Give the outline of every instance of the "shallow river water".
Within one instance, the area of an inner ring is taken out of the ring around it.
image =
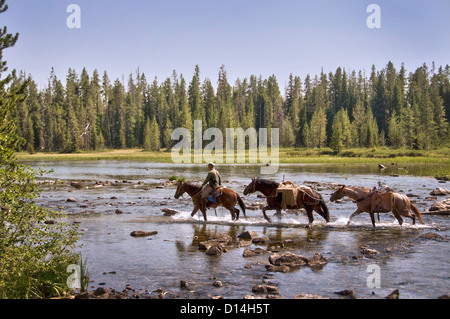
[[[282,297],[291,298],[300,294],[314,294],[331,298],[345,298],[335,292],[350,289],[357,298],[384,298],[395,289],[399,289],[401,298],[435,298],[450,293],[449,216],[424,216],[425,225],[411,225],[411,220],[405,217],[403,226],[399,226],[392,214],[382,214],[375,230],[371,224],[369,215],[365,213],[354,218],[351,225],[347,226],[348,217],[357,209],[352,201],[344,199],[337,204],[329,201],[333,188],[319,186],[318,190],[325,199],[330,211],[331,220],[328,224],[316,213],[313,229],[306,228],[309,219],[303,214],[286,213],[280,221],[274,216],[271,224],[263,219],[261,210],[247,210],[247,217],[233,222],[228,211],[218,207],[216,216],[213,210],[209,210],[207,224],[199,216],[191,217],[192,204],[187,194],[178,200],[173,198],[176,186],[163,184],[172,175],[183,177],[188,181],[201,181],[206,175],[206,168],[202,165],[159,164],[127,161],[86,161],[82,162],[46,162],[46,167],[55,171],[44,176],[39,181],[52,181],[44,185],[39,202],[53,208],[63,208],[71,221],[79,223],[81,231],[81,254],[90,275],[90,289],[102,286],[121,290],[130,284],[142,296],[150,296],[159,288],[168,291],[165,298],[208,298],[215,296],[240,299],[247,295],[256,295],[251,288],[264,283],[277,286]],[[408,196],[421,211],[427,210],[435,201],[425,200],[436,187],[450,188],[448,183],[442,183],[433,177],[415,176],[415,170],[424,170],[420,165],[410,165],[408,169],[388,166],[387,170],[379,171],[377,165],[312,165],[290,164],[280,166],[278,173],[268,178],[276,181],[289,180],[299,185],[311,182],[328,183],[340,183],[355,186],[373,187],[380,181]],[[267,248],[275,243],[282,250],[311,257],[318,251],[329,261],[321,270],[302,266],[287,273],[266,271],[270,253],[243,258],[244,249]],[[229,247],[221,256],[209,256],[199,249],[199,243],[218,233],[226,233],[235,238],[244,231],[254,231],[269,238],[269,243],[255,244],[245,247]],[[258,176],[260,167],[248,165],[218,165],[225,185],[241,194],[253,176]],[[157,235],[137,238],[129,235],[134,230],[157,231]],[[248,204],[265,201],[255,193],[242,198]],[[379,287],[373,287],[373,267],[379,267]],[[182,211],[176,216],[164,216],[163,207]],[[430,239],[418,237],[431,231],[442,237]],[[84,187],[79,189],[69,186],[72,181],[84,181]],[[362,254],[362,247],[378,250],[376,255]],[[94,182],[107,182],[116,184],[94,187]],[[189,289],[179,287],[181,279],[189,283]],[[223,282],[221,287],[212,286],[215,281]],[[43,163],[33,162],[32,167],[41,167]],[[66,202],[69,197],[75,198],[76,202]],[[116,214],[118,208],[124,213]]]

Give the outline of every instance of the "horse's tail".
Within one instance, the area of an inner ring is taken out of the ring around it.
[[[239,194],[236,193],[237,197],[238,203],[242,210],[244,215],[245,218],[246,216],[246,212],[245,208],[246,206],[242,199],[239,195]]]
[[[328,208],[324,200],[322,199],[319,204],[323,211],[324,211],[325,215],[324,217],[327,222],[331,221],[330,220],[330,217]]]
[[[415,206],[410,202],[410,207],[414,214],[419,220],[420,223],[423,224],[424,224],[422,217],[422,215],[418,208]]]

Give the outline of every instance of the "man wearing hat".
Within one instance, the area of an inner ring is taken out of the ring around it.
[[[218,171],[214,168],[214,164],[210,162],[207,166],[209,170],[209,171],[205,180],[202,185],[202,186],[207,185],[202,189],[201,194],[201,198],[204,204],[206,205],[206,200],[208,196],[212,195],[211,199],[214,199],[214,194],[215,190],[217,187],[222,185],[221,181],[221,177]]]

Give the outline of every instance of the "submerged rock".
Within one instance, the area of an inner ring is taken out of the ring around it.
[[[308,260],[308,266],[315,269],[320,269],[324,267],[328,262],[328,259],[324,257],[323,256],[320,252],[316,252],[313,257]]]
[[[328,297],[324,297],[316,294],[300,294],[295,296],[294,295],[293,299],[329,299]]]
[[[321,253],[317,252],[312,258],[308,258],[304,256],[291,253],[292,252],[286,252],[282,254],[274,253],[269,258],[270,265],[266,265],[266,269],[269,271],[283,272],[287,272],[291,270],[291,268],[295,268],[303,266],[309,266],[314,270],[318,270],[324,267],[328,263],[328,259],[324,257]]]
[[[180,283],[180,288],[185,289],[189,289],[189,285],[188,282],[184,281],[186,280],[181,280]]]
[[[260,293],[279,294],[279,290],[278,287],[273,286],[269,285],[257,285],[252,288],[252,292],[259,293]]]
[[[243,257],[251,257],[267,253],[267,251],[261,248],[257,248],[253,250],[247,249],[245,249],[243,253]]]
[[[206,250],[206,254],[209,255],[221,255],[223,251],[224,253],[225,251],[225,246],[229,246],[233,244],[234,240],[230,235],[226,234],[216,234],[212,236],[206,241],[202,242],[199,243],[199,250]]]
[[[233,244],[234,240],[230,235],[226,234],[219,234],[221,233],[213,235],[209,239],[209,241],[213,241],[216,242],[221,243],[227,246]]]
[[[258,236],[257,232],[253,231],[246,231],[237,236],[238,238],[247,239],[253,239],[253,238]]]
[[[419,235],[419,238],[425,239],[438,240],[442,240],[446,239],[442,236],[436,233],[432,232],[427,232],[429,233],[426,233]]]
[[[352,299],[356,299],[356,297],[353,291],[349,289],[347,289],[340,291],[336,291],[335,294],[338,294],[343,296],[348,297]]]
[[[181,212],[177,210],[168,208],[164,208],[163,210],[162,208],[162,212],[164,212],[164,216],[172,216],[180,214]]]
[[[155,235],[159,232],[155,231],[147,231],[137,230],[130,233],[130,236],[137,237],[143,237]]]
[[[439,187],[435,189],[429,194],[432,195],[441,196],[448,195],[450,194],[450,190],[443,188]]]
[[[215,242],[206,250],[206,254],[210,256],[217,256],[221,255],[223,251],[223,247],[222,244],[218,243],[219,242]]]
[[[399,299],[399,291],[400,290],[396,289],[395,290],[391,292],[387,297],[386,295],[386,299]]]
[[[430,207],[429,211],[445,211],[450,210],[450,198],[447,198],[447,199],[437,202]]]
[[[84,185],[80,182],[72,181],[70,185],[73,187],[77,188],[78,189],[82,188]]]
[[[266,265],[265,267],[267,271],[276,272],[284,272],[282,273],[288,272],[292,269],[291,268],[285,265],[275,265],[269,264],[271,265]]]
[[[269,238],[265,236],[261,236],[263,237],[256,237],[252,238],[252,243],[257,244],[265,244],[269,242]]]
[[[277,253],[273,254],[269,257],[269,261],[272,265],[277,266],[286,266],[290,268],[293,267],[298,267],[302,266],[307,265],[308,259],[304,256],[295,254],[290,252],[285,252],[287,253],[279,254]]]
[[[361,253],[365,255],[373,256],[379,254],[379,251],[374,249],[372,249],[365,247],[361,247]]]

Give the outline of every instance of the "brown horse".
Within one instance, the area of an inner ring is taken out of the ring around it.
[[[386,194],[391,194],[391,196],[381,196],[370,188],[362,187],[350,187],[343,185],[338,188],[338,190],[331,195],[330,200],[335,201],[345,196],[346,196],[356,201],[357,209],[349,218],[348,224],[350,224],[352,218],[364,212],[368,212],[370,215],[373,227],[375,227],[375,222],[374,213],[386,213],[392,211],[401,226],[403,222],[402,216],[411,218],[414,225],[416,216],[421,224],[423,224],[422,215],[420,211],[412,204],[407,196],[397,193],[383,193]],[[374,202],[373,198],[376,194],[379,199],[379,204],[374,208],[373,204]],[[413,215],[409,214],[411,210],[414,214]]]
[[[281,184],[273,181],[256,178],[252,178],[252,182],[244,189],[244,195],[258,191],[266,196],[267,205],[263,207],[262,211],[265,219],[270,222],[270,218],[266,214],[266,210],[276,210],[278,218],[281,218],[281,210],[282,210],[280,198],[276,196],[277,189]],[[303,188],[297,187],[297,203],[295,206],[287,207],[287,209],[296,209],[305,208],[309,221],[309,226],[311,226],[314,220],[313,214],[313,210],[323,217],[329,223],[329,211],[321,195],[313,190],[308,188],[310,191],[306,192]]]
[[[194,208],[190,216],[194,216],[200,208],[203,215],[205,221],[207,221],[206,208],[216,208],[222,206],[229,210],[231,214],[233,220],[238,220],[240,211],[240,210],[235,207],[238,203],[242,210],[245,218],[246,216],[245,205],[241,197],[234,191],[225,187],[222,189],[222,193],[216,197],[214,203],[209,201],[205,207],[202,202],[201,196],[200,195],[202,188],[201,186],[194,185],[190,183],[183,182],[179,182],[176,192],[174,196],[177,200],[181,196],[186,192],[191,196],[194,204]]]

